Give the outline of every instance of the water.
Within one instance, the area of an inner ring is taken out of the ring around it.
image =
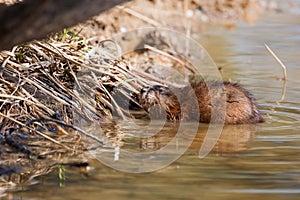
[[[299,12],[293,13],[273,13],[267,14],[254,25],[240,23],[236,30],[230,31],[215,27],[208,30],[202,35],[198,39],[209,52],[218,66],[222,66],[222,74],[224,79],[237,81],[250,90],[257,98],[265,118],[267,122],[254,126],[226,126],[223,131],[221,139],[211,153],[203,159],[198,158],[199,149],[201,145],[205,134],[206,126],[203,125],[190,148],[183,156],[167,167],[151,173],[135,174],[120,172],[105,166],[95,160],[91,160],[93,168],[88,175],[72,168],[56,168],[50,174],[37,178],[38,183],[29,186],[19,187],[17,191],[9,193],[8,199],[137,199],[249,199],[300,199],[300,102],[299,79],[300,69],[299,65],[300,47],[300,29]],[[143,141],[130,138],[125,139],[125,148],[134,150],[139,148],[154,149],[167,144],[174,135],[176,128],[171,125],[167,125],[164,130],[164,134],[158,135],[156,139]],[[278,79],[284,76],[279,65],[265,48],[263,43],[267,43],[285,64],[288,72],[285,97],[283,101],[279,102],[282,96],[283,81]],[[123,131],[133,134],[136,130],[130,130],[129,126],[124,123],[120,125]],[[62,171],[66,178],[58,178]]]

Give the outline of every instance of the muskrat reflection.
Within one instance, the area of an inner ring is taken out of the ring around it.
[[[179,129],[180,124],[168,123],[169,122],[164,123],[160,130],[156,128],[163,123],[156,121],[152,122],[152,124],[148,124],[144,121],[141,120],[137,122],[137,126],[144,126],[147,128],[136,128],[132,129],[128,123],[123,123],[119,124],[119,130],[123,132],[125,136],[128,133],[135,135],[135,131],[139,132],[134,139],[130,137],[124,137],[125,139],[122,148],[128,150],[138,152],[145,151],[149,152],[158,150],[170,144],[170,143],[176,136],[176,134],[181,134],[181,139],[176,143],[171,145],[177,145],[179,147],[185,145],[191,141],[185,140],[185,138],[190,138],[190,134],[195,134],[190,132],[195,130],[189,130],[189,125],[184,126],[183,131],[180,132]],[[245,125],[228,125],[224,126],[222,130],[219,138],[217,138],[217,142],[211,152],[217,155],[245,150],[247,148],[246,143],[254,137],[257,126],[249,124]],[[206,137],[207,131],[209,126],[206,124],[200,124],[197,133],[189,147],[189,151],[198,152],[203,143],[204,138]],[[176,146],[173,148],[176,149]],[[147,134],[147,130],[149,131]]]
[[[93,130],[93,134],[100,138],[106,138],[104,141],[106,148],[109,147],[114,148],[117,146],[124,150],[131,152],[153,152],[170,145],[174,145],[173,150],[177,149],[187,145],[189,146],[189,151],[193,152],[197,155],[201,147],[206,136],[210,137],[212,136],[206,134],[210,125],[199,123],[191,124],[164,122],[157,120],[150,121],[140,120],[134,120],[130,121],[118,121],[118,123],[113,123],[101,124],[101,130],[99,133],[99,128]],[[250,124],[244,125],[225,125],[222,129],[219,138],[216,138],[216,143],[210,153],[217,155],[232,153],[239,151],[245,150],[248,141],[254,138],[257,126]],[[101,145],[89,145],[90,150],[94,149],[96,151],[101,150]],[[188,128],[192,125],[197,126],[199,125],[198,131],[193,128]],[[178,134],[181,137],[175,142],[171,143]],[[195,137],[191,137],[191,135],[195,135]],[[95,144],[95,141],[90,144]]]
[[[226,154],[244,150],[247,148],[246,143],[254,137],[256,129],[256,126],[252,125],[239,125],[237,126],[224,126],[221,133],[219,138],[215,141],[217,141],[212,150],[211,153],[218,155]],[[164,147],[170,142],[177,133],[178,127],[173,126],[171,130],[170,125],[166,131],[163,130],[151,137],[145,138],[140,139],[140,149],[146,151],[154,151]],[[195,137],[191,145],[190,146],[189,150],[193,152],[198,152],[203,143],[204,140],[207,133],[208,126],[204,125],[198,129],[197,135]],[[188,130],[185,131],[187,132],[182,134],[189,134]],[[178,145],[183,145],[179,143]]]

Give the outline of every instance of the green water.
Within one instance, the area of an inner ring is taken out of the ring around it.
[[[223,131],[221,139],[209,155],[201,159],[197,156],[205,134],[205,125],[203,125],[190,148],[177,160],[166,167],[156,171],[148,173],[137,174],[121,172],[105,166],[96,160],[90,160],[92,168],[87,175],[70,168],[64,170],[65,179],[59,178],[59,169],[54,169],[50,174],[36,178],[37,182],[31,185],[21,186],[7,194],[7,199],[100,199],[229,199],[262,199],[266,200],[283,199],[300,199],[300,101],[299,79],[300,69],[299,65],[300,57],[300,23],[298,14],[281,13],[266,15],[254,25],[239,23],[237,29],[230,31],[220,28],[212,28],[203,33],[198,39],[211,55],[218,66],[222,66],[222,74],[224,79],[237,81],[250,90],[256,97],[267,122],[254,126],[226,126]],[[168,124],[154,140],[140,140],[126,137],[124,148],[135,150],[141,148],[152,150],[165,145],[174,137],[174,126]],[[264,43],[268,44],[286,65],[288,73],[286,91],[284,100],[279,102],[282,95],[283,81],[277,79],[283,76],[279,65],[265,48]],[[120,129],[129,135],[133,135],[140,130],[132,129],[125,123],[120,123]]]

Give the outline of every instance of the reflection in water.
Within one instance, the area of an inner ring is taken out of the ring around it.
[[[189,149],[190,153],[194,154],[196,158],[202,157],[200,150],[206,141],[212,145],[208,152],[215,156],[220,155],[232,155],[237,152],[246,149],[245,144],[255,136],[256,125],[238,125],[236,126],[230,125],[223,127],[220,138],[212,138],[215,136],[209,132],[211,126],[207,124],[200,124],[193,122],[172,123],[159,120],[146,121],[142,120],[133,120],[123,121],[124,120],[109,125],[105,124],[100,127],[93,128],[92,132],[95,137],[102,138],[110,132],[118,133],[106,140],[104,148],[95,141],[91,141],[85,142],[88,149],[89,157],[96,159],[103,164],[117,170],[126,172],[137,173],[153,172],[161,169],[167,167],[174,162]]]
[[[246,142],[253,138],[257,127],[254,125],[238,125],[236,126],[232,125],[228,125],[223,128],[221,135],[213,149],[211,153],[215,155],[221,155],[225,153],[231,153],[245,149]],[[138,149],[141,151],[155,151],[169,144],[169,143],[178,132],[178,128],[179,124],[171,123],[166,123],[163,128],[152,137],[139,138],[134,140],[135,141],[130,142],[131,138],[127,140],[124,148]],[[199,151],[207,132],[208,126],[207,124],[200,124],[198,131],[189,149],[195,152],[199,152]],[[125,134],[127,130],[128,132],[132,128],[122,124],[120,128]],[[184,131],[184,134],[188,135],[191,134],[187,126]],[[156,128],[149,127],[149,129],[155,130]],[[177,143],[176,145],[182,145]],[[138,144],[139,146],[135,145]]]

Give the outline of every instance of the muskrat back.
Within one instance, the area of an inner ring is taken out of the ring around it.
[[[229,82],[207,82],[201,81],[197,83],[193,83],[189,86],[181,88],[175,89],[159,85],[156,85],[142,88],[139,96],[139,100],[142,107],[148,112],[149,112],[152,107],[156,105],[160,106],[166,113],[168,119],[172,121],[189,120],[199,119],[199,122],[209,123],[211,122],[212,112],[220,113],[220,120],[224,120],[224,124],[237,124],[258,123],[264,121],[259,111],[255,100],[251,94],[245,89],[239,86],[238,84]],[[215,122],[220,122],[218,118]],[[211,102],[213,98],[215,102]]]

